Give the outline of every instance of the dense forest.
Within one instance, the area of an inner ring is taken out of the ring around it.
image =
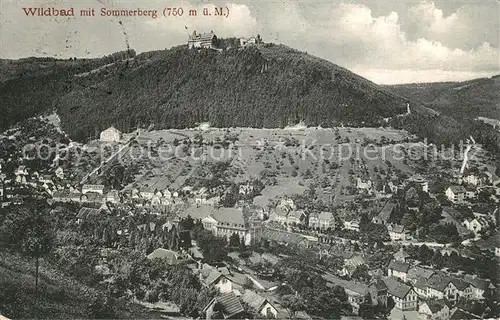
[[[212,126],[284,127],[302,121],[308,125],[328,127],[341,125],[352,126],[391,126],[407,130],[435,143],[455,143],[477,129],[475,125],[464,126],[460,119],[435,111],[420,103],[419,97],[414,97],[392,87],[379,86],[339,66],[285,46],[270,43],[239,50],[231,45],[235,39],[225,39],[222,51],[210,50],[191,50],[183,46],[136,55],[133,50],[97,59],[74,59],[64,60],[31,58],[15,61],[0,61],[0,81],[1,109],[4,116],[0,120],[0,129],[4,129],[22,119],[41,113],[56,110],[61,118],[63,128],[73,139],[82,141],[96,137],[100,131],[112,125],[127,133],[137,127],[154,124],[156,129],[193,127],[202,122],[210,122]],[[398,117],[406,112],[408,101],[412,110],[411,116]]]

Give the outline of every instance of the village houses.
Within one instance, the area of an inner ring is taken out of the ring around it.
[[[462,186],[458,186],[454,185],[447,188],[445,192],[446,196],[447,197],[449,201],[459,204],[464,202],[466,197],[466,191],[464,187]]]

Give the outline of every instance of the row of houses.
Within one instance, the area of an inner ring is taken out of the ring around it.
[[[400,279],[404,282],[412,285],[416,293],[423,299],[446,299],[450,301],[456,301],[461,297],[468,299],[483,299],[486,291],[495,288],[489,280],[481,279],[473,275],[466,275],[461,278],[449,275],[441,271],[437,271],[419,266],[412,266],[410,263],[397,260],[392,260],[389,265],[387,272],[388,276]]]

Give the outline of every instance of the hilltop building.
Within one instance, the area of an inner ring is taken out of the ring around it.
[[[208,33],[198,33],[195,31],[192,32],[194,33],[190,35],[188,39],[188,45],[189,49],[194,48],[200,48],[215,49],[216,47],[217,36],[215,35],[213,31],[211,31]]]

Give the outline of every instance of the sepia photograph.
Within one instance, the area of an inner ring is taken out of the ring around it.
[[[161,319],[184,320],[234,319],[445,320],[500,319],[500,1],[493,0],[0,0],[0,319]]]

